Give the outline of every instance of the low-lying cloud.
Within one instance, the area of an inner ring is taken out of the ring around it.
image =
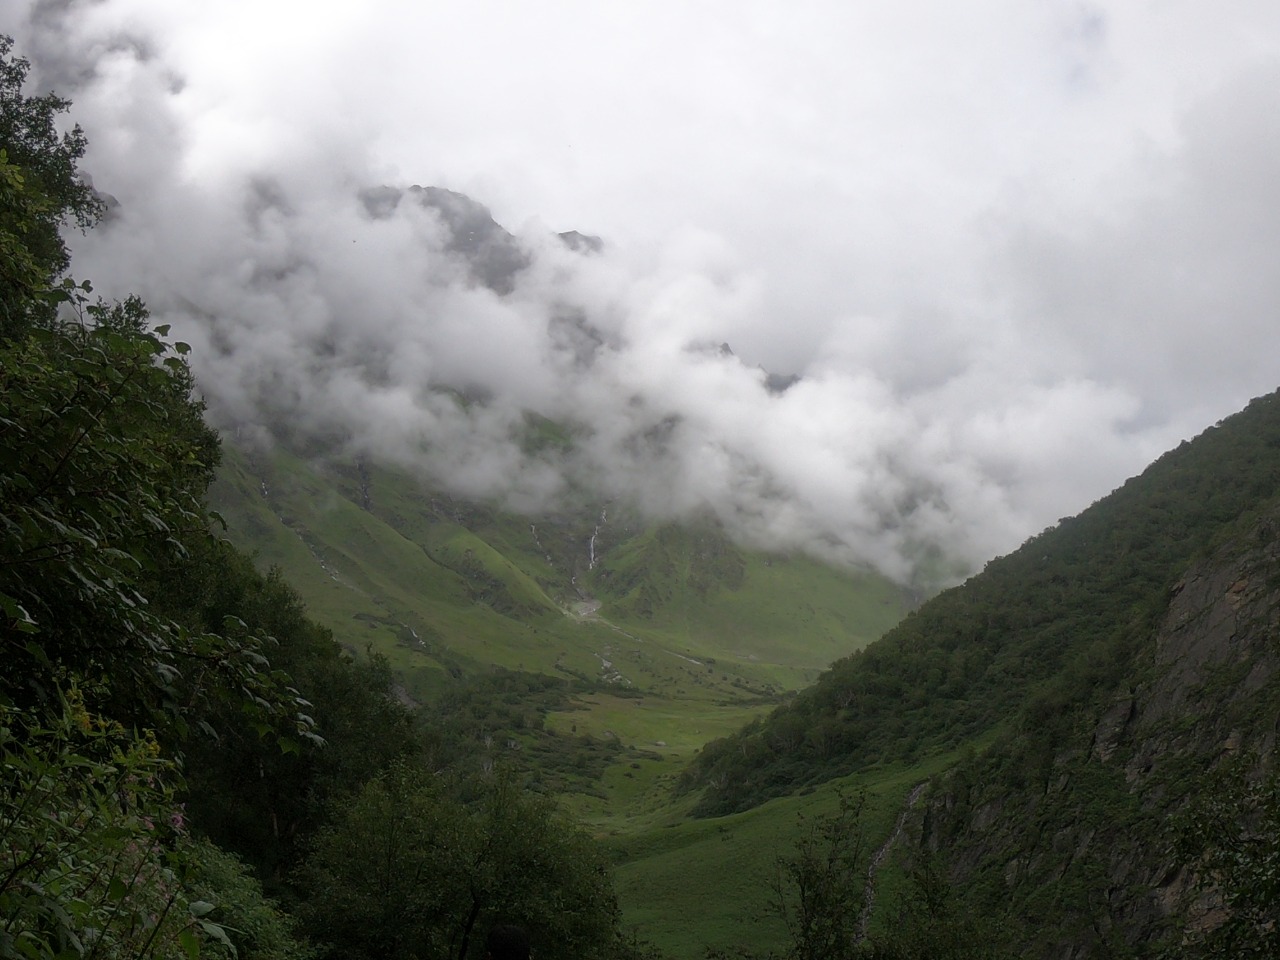
[[[1079,160],[1085,187],[1069,178],[1068,150],[1013,164],[1000,181],[963,179],[976,157],[960,157],[945,178],[926,165],[914,196],[887,155],[865,163],[884,176],[885,203],[845,196],[814,156],[767,147],[769,162],[794,164],[787,192],[743,196],[741,209],[724,211],[721,186],[703,207],[691,182],[659,168],[635,211],[687,201],[689,217],[648,234],[621,228],[624,206],[600,206],[600,222],[558,222],[565,212],[546,208],[486,238],[475,210],[454,194],[410,188],[439,174],[402,176],[362,139],[368,117],[324,121],[250,116],[192,86],[162,42],[171,26],[144,2],[73,3],[37,3],[6,24],[43,79],[71,97],[92,142],[84,167],[119,204],[101,227],[75,242],[76,273],[114,296],[136,291],[187,342],[214,422],[248,436],[319,435],[419,472],[426,484],[533,513],[583,501],[624,500],[661,519],[713,513],[743,542],[873,567],[901,581],[969,569],[1099,496],[1165,449],[1280,381],[1280,355],[1270,349],[1280,312],[1279,61],[1267,51],[1200,84],[1158,137]],[[1119,112],[1141,86],[1108,80],[1108,56],[1151,54],[1124,45],[1125,15],[1101,10],[1063,35],[1057,86],[1115,84],[1097,110]],[[1103,141],[1119,126],[1083,124],[1079,97],[1054,115]],[[572,442],[531,443],[532,416],[556,423]],[[778,181],[777,169],[755,181],[750,157],[723,176],[748,187]],[[805,136],[823,138],[779,101],[765,104]],[[556,237],[569,228],[604,235],[602,250]],[[475,191],[485,172],[458,172],[449,183]],[[893,117],[887,132],[934,131]],[[516,210],[507,192],[472,198]],[[832,212],[857,210],[860,222],[833,223]],[[726,92],[725,110],[746,109]],[[465,138],[443,145],[462,156]],[[962,198],[936,207],[930,196]]]

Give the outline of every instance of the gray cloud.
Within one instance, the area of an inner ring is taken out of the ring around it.
[[[927,570],[966,570],[1101,495],[1167,447],[1277,385],[1280,356],[1268,348],[1280,301],[1280,220],[1273,212],[1280,139],[1280,15],[1270,4],[1238,2],[1209,16],[1195,3],[1170,4],[1158,15],[1119,4],[997,2],[980,12],[928,1],[875,11],[835,3],[605,5],[565,1],[528,9],[495,3],[343,6],[230,3],[197,9],[145,0],[17,4],[0,23],[74,101],[92,144],[84,167],[120,203],[110,223],[75,244],[76,272],[110,293],[138,292],[188,342],[214,418],[241,431],[320,433],[403,464],[452,491],[538,511],[579,495],[630,500],[658,518],[713,512],[743,541],[873,566],[905,582]],[[564,426],[573,444],[529,444],[531,413]],[[600,252],[573,250],[555,235],[570,228],[605,237]],[[802,377],[785,391],[770,390],[762,370]],[[494,223],[460,196],[492,205]]]

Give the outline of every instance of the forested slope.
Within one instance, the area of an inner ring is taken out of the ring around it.
[[[924,924],[936,949],[983,950],[982,956],[1095,957],[1226,957],[1275,955],[1280,837],[1280,784],[1275,765],[1280,709],[1280,396],[1272,393],[1161,458],[1146,471],[1075,518],[1067,519],[926,605],[867,649],[838,663],[811,688],[736,735],[710,744],[685,775],[684,787],[702,791],[697,810],[704,816],[740,809],[842,775],[873,783],[879,770],[960,750],[947,773],[923,773],[921,802],[904,811],[903,831],[889,860],[923,885]]]
[[[705,790],[698,809],[707,815],[743,809],[782,793],[888,759],[910,757],[963,742],[1026,717],[1039,724],[1052,724],[1098,698],[1131,672],[1137,650],[1150,643],[1154,625],[1166,608],[1171,588],[1192,560],[1206,552],[1242,517],[1260,510],[1280,487],[1280,395],[1271,394],[1160,458],[1141,474],[1079,515],[1041,533],[1010,555],[994,560],[968,582],[931,600],[875,644],[835,664],[814,686],[735,736],[708,745],[689,773],[686,785]]]
[[[975,755],[938,781],[910,829],[914,860],[933,857],[944,863],[965,910],[976,916],[1000,917],[1009,938],[1026,956],[1156,956],[1161,943],[1172,955],[1223,957],[1276,955],[1277,865],[1280,860],[1280,785],[1274,767],[1280,724],[1280,503],[1274,501],[1261,516],[1247,518],[1209,555],[1189,564],[1170,590],[1168,604],[1123,677],[1067,704],[1042,699],[982,754]]]

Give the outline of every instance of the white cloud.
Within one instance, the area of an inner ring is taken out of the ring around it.
[[[1280,306],[1280,229],[1275,172],[1280,155],[1280,9],[1270,2],[1161,3],[998,0],[975,7],[930,0],[882,6],[819,2],[509,3],[174,3],[170,0],[16,1],[0,17],[43,78],[71,97],[92,144],[84,166],[121,204],[120,218],[76,244],[77,272],[106,290],[137,291],[194,346],[197,368],[218,417],[244,424],[272,414],[312,428],[343,429],[456,489],[532,508],[575,488],[633,498],[658,515],[710,509],[747,540],[809,549],[908,578],[926,543],[971,566],[1096,498],[1165,448],[1277,385],[1280,356],[1267,348]],[[484,201],[535,257],[506,297],[470,284],[437,218],[411,202],[373,219],[356,199],[363,188],[414,183],[448,186]],[[518,438],[526,409],[573,426],[579,443],[572,457],[524,450]],[[606,255],[582,258],[551,238],[569,227],[605,236]],[[805,379],[783,395],[769,394],[756,364]],[[485,399],[463,408],[437,391],[448,385]]]

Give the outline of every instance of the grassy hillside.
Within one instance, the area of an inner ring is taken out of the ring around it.
[[[520,517],[432,493],[406,473],[362,462],[307,459],[280,448],[250,455],[227,443],[213,499],[235,544],[255,553],[261,564],[282,566],[312,613],[353,650],[369,648],[388,657],[410,695],[421,700],[436,698],[463,677],[497,666],[563,678],[600,692],[577,700],[567,722],[608,736],[669,745],[658,750],[686,757],[705,740],[728,732],[782,695],[808,683],[833,659],[865,644],[898,621],[906,608],[903,593],[877,575],[836,570],[801,556],[763,556],[738,549],[711,523],[653,528],[619,508],[584,507],[581,516]]]

